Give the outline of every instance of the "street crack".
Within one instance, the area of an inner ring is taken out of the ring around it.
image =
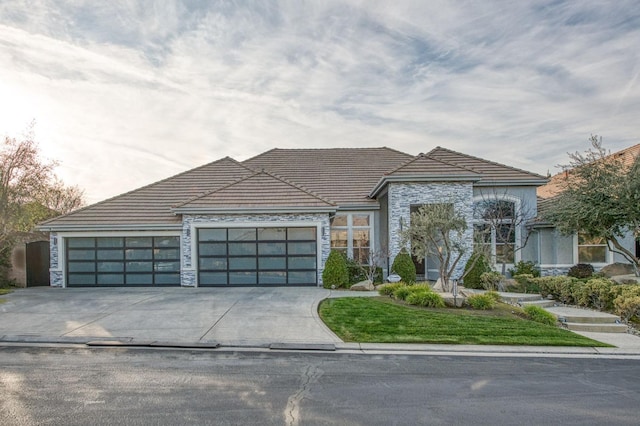
[[[324,372],[316,365],[309,365],[304,369],[302,376],[301,385],[288,399],[285,411],[285,424],[288,426],[298,426],[300,419],[300,405],[302,401],[309,392],[312,385],[317,382]]]

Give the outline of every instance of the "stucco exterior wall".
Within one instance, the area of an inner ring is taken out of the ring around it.
[[[320,230],[319,247],[320,259],[318,265],[318,283],[322,286],[322,272],[330,251],[330,223],[328,214],[277,214],[269,215],[265,214],[249,215],[183,215],[182,239],[181,282],[182,286],[192,287],[197,285],[197,254],[194,241],[196,228],[208,225],[221,227],[246,226],[254,226],[259,227],[268,224],[285,227],[290,226],[318,226]]]
[[[440,203],[453,203],[455,211],[461,214],[466,219],[467,223],[471,223],[473,214],[473,188],[471,183],[389,183],[388,188],[388,222],[390,263],[402,249],[401,232],[401,226],[410,224],[410,209],[412,205],[416,205]],[[458,264],[453,274],[454,277],[461,276],[467,260],[471,254],[473,247],[473,229],[470,225],[464,235],[464,239],[467,243],[466,252]]]

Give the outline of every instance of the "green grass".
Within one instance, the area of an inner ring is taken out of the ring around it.
[[[422,343],[556,346],[606,347],[610,345],[595,341],[566,330],[520,318],[510,305],[499,304],[497,309],[490,311],[475,311],[464,309],[428,309],[406,306],[385,297],[375,298],[340,298],[324,300],[319,308],[319,313],[324,322],[342,339],[347,342],[378,343]]]

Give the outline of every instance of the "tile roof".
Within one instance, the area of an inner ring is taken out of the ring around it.
[[[478,184],[483,185],[515,184],[513,183],[524,184],[541,185],[547,181],[547,178],[541,175],[487,160],[454,151],[441,147],[437,147],[425,155],[460,166],[467,168],[481,174],[482,178]]]
[[[553,197],[561,192],[564,184],[571,174],[571,170],[565,170],[549,178],[549,182],[545,185],[538,187],[537,192],[538,197],[545,199],[548,198]],[[623,166],[631,166],[635,160],[640,154],[640,144],[635,145],[620,151],[608,155],[607,158],[622,159]]]
[[[243,162],[247,166],[257,170],[265,169],[270,171],[327,198],[340,205],[377,206],[377,201],[367,198],[370,192],[384,173],[395,168],[400,164],[411,159],[411,155],[388,148],[349,148],[327,149],[273,149]]]
[[[228,157],[45,222],[38,227],[42,230],[61,229],[132,229],[176,227],[181,223],[180,213],[187,211],[272,210],[282,208],[315,210],[341,207],[376,208],[379,202],[368,195],[386,179],[428,179],[443,180],[458,179],[497,183],[515,181],[521,184],[535,185],[545,180],[542,176],[438,147],[429,153],[413,156],[387,147],[377,148],[296,149],[273,149],[240,163]]]
[[[244,178],[176,207],[173,211],[180,212],[199,211],[260,210],[287,209],[291,210],[300,209],[336,209],[335,204],[305,189],[271,173],[261,171]]]
[[[254,172],[235,160],[227,157],[222,159],[132,191],[47,221],[39,225],[40,229],[46,229],[50,226],[61,227],[78,225],[89,226],[115,226],[175,224],[179,224],[183,221],[171,211],[170,207],[182,203],[187,199],[210,192],[212,188],[218,188],[236,179],[250,175]]]

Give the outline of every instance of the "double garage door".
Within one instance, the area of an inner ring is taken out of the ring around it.
[[[292,286],[317,285],[317,228],[313,227],[268,227],[264,228],[198,228],[198,286]]]
[[[312,227],[250,228],[198,228],[197,233],[198,286],[315,286],[317,282],[317,227]],[[180,286],[180,238],[173,236],[157,237],[86,237],[66,239],[66,255],[67,287],[87,286]]]

